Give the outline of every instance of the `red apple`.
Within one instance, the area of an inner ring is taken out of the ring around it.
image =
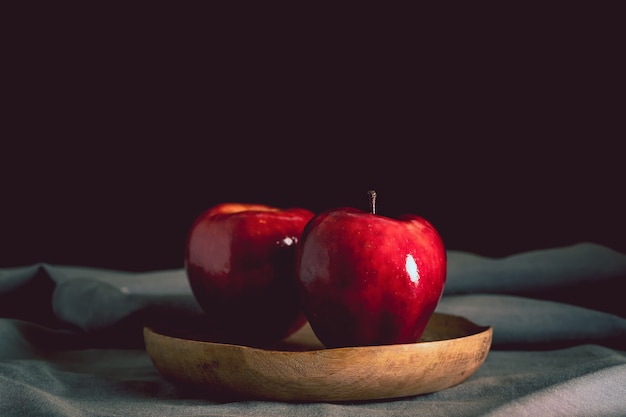
[[[185,268],[193,294],[206,315],[210,332],[225,342],[257,345],[280,340],[301,327],[306,321],[298,300],[298,292],[295,277],[296,247],[305,225],[313,216],[313,212],[300,208],[282,209],[259,204],[224,203],[215,206],[202,213],[193,223],[186,242]]]
[[[446,279],[447,261],[443,240],[432,224],[418,215],[408,214],[393,218],[375,214],[375,192],[370,192],[371,212],[348,207],[335,208],[318,214],[306,225],[298,248],[297,277],[301,291],[301,302],[313,331],[327,348],[374,345],[413,343],[419,340],[442,295]]]

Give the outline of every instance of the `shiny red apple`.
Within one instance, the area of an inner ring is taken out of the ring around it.
[[[445,248],[441,236],[432,224],[418,215],[408,214],[395,218],[375,214],[375,193],[370,191],[371,207],[370,212],[348,207],[335,208],[318,214],[306,225],[298,248],[297,277],[301,291],[301,300],[304,310],[314,332],[326,348],[412,343],[419,340],[442,295],[446,279],[447,261]]]
[[[280,340],[301,327],[307,321],[299,303],[295,275],[296,247],[306,223],[314,216],[311,211],[301,208],[284,209],[257,204],[223,203],[208,209],[197,218],[191,227],[186,243],[185,258],[185,268],[192,291],[199,304],[206,314],[208,330],[218,339],[225,342],[257,345]]]

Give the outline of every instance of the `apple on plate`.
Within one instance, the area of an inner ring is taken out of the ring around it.
[[[192,225],[187,238],[185,252],[185,269],[193,294],[201,308],[206,314],[208,331],[222,342],[259,345],[279,340],[298,330],[306,321],[298,299],[298,290],[295,278],[296,247],[306,224],[315,213],[302,208],[281,208],[258,204],[228,202],[211,207],[200,215]]]
[[[376,192],[369,191],[370,211],[347,207],[334,208],[320,213],[310,220],[304,230],[299,244],[296,270],[303,308],[314,333],[327,348],[413,343],[419,340],[442,295],[446,278],[447,264],[446,251],[441,236],[432,224],[422,217],[414,214],[407,214],[394,218],[376,214]]]

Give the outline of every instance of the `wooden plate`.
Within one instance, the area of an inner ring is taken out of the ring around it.
[[[157,369],[164,377],[178,385],[190,387],[208,396],[287,401],[353,401],[395,398],[429,393],[449,388],[466,380],[483,364],[491,347],[492,327],[477,325],[462,317],[435,313],[419,343],[325,349],[307,324],[295,334],[271,348],[263,348],[211,342],[206,340],[197,324],[184,327],[144,327],[144,338],[147,351]]]

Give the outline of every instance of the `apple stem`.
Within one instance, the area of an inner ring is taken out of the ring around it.
[[[372,190],[370,190],[366,193],[368,194],[370,211],[371,211],[372,214],[376,214],[376,199],[377,195],[376,191]]]

